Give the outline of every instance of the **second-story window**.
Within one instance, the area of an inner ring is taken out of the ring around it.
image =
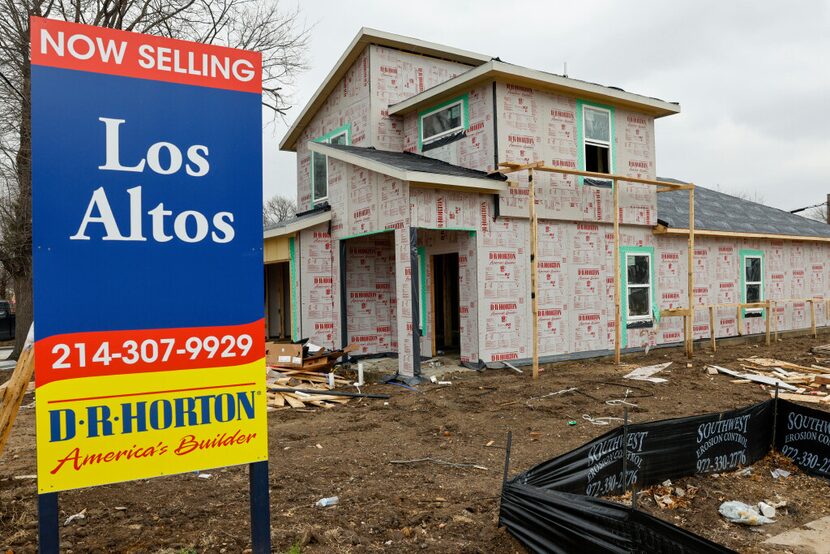
[[[583,127],[585,171],[600,173],[611,173],[611,112],[606,109],[587,105],[583,105]]]
[[[328,171],[327,156],[316,152],[312,152],[311,165],[312,195],[312,203],[318,203],[328,199]],[[346,125],[316,139],[315,142],[348,145],[350,141],[349,138],[349,126]]]
[[[468,128],[467,97],[463,96],[449,101],[429,110],[419,114],[419,140],[422,148],[427,145],[462,132]]]

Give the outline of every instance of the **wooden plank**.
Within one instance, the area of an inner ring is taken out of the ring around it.
[[[690,360],[693,355],[693,318],[692,316],[694,308],[694,257],[695,235],[695,214],[694,187],[688,188],[689,198],[689,226],[688,247],[689,251],[688,256],[688,307],[690,314],[685,318],[688,318],[687,333],[687,356]]]
[[[817,334],[816,317],[815,302],[813,298],[809,300],[810,305],[811,327],[814,338],[817,338]]]
[[[785,235],[761,233],[722,231],[702,229],[695,231],[697,236],[720,237],[734,239],[745,238],[775,240],[787,240],[809,242],[830,242],[830,238],[826,237],[820,237],[796,235]],[[656,227],[652,231],[653,234],[678,235],[684,236],[689,233],[689,229],[660,227]]]
[[[614,260],[614,292],[615,314],[615,364],[619,365],[621,361],[621,307],[620,259],[619,214],[619,183],[615,178],[613,181],[613,236],[614,248],[613,252]]]
[[[286,402],[293,408],[304,408],[306,404],[295,395],[288,393],[281,393]]]
[[[32,347],[23,351],[18,361],[5,389],[2,406],[0,406],[0,452],[1,454],[7,441],[34,371],[34,351]]]
[[[766,310],[765,333],[765,338],[766,346],[770,346],[771,342],[771,316],[772,318],[771,309],[771,302],[767,300],[766,305]]]
[[[535,188],[533,168],[529,168],[528,173],[530,233],[531,289],[532,333],[532,369],[533,379],[537,380],[539,376],[538,302],[537,269],[537,241],[538,225],[535,201]]]
[[[808,403],[814,403],[816,404],[826,402],[825,397],[813,395],[809,395],[790,393],[785,393],[779,392],[778,398],[791,401],[798,401]],[[775,392],[773,389],[770,393],[770,397],[775,397]]]
[[[710,336],[711,340],[712,351],[715,352],[717,351],[716,339],[717,331],[715,325],[714,307],[710,305],[709,309]]]

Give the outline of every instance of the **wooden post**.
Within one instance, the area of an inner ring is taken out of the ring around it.
[[[771,342],[771,308],[772,304],[770,300],[766,300],[766,320],[765,324],[766,324],[765,328],[766,336],[765,341],[766,339],[766,346],[770,346]]]
[[[778,331],[778,323],[776,306],[776,302],[772,300],[773,313],[775,318],[773,322],[774,334],[776,342],[780,341],[779,340]]]
[[[816,314],[815,309],[815,299],[809,299],[810,306],[811,306],[810,310],[811,320],[811,327],[814,338],[817,338]]]
[[[709,309],[709,317],[711,344],[713,352],[717,352],[716,339],[715,319],[714,312],[715,308],[714,305],[710,305],[708,309]]]
[[[621,360],[621,339],[622,335],[621,324],[620,254],[619,217],[619,183],[617,179],[613,179],[613,227],[614,249],[613,253],[614,259],[614,291],[615,313],[615,364],[620,364]]]
[[[695,242],[694,238],[695,220],[694,189],[693,187],[689,189],[689,226],[688,249],[688,302],[689,314],[687,315],[688,321],[686,328],[686,351],[687,357],[691,359],[693,355],[693,333],[694,311],[694,279],[693,275],[694,269],[694,250]]]
[[[538,379],[539,373],[538,320],[537,273],[537,230],[538,224],[535,203],[535,194],[534,173],[533,168],[528,168],[529,207],[530,236],[531,286],[532,322],[532,371],[534,380]]]
[[[743,335],[743,312],[742,305],[739,303],[736,312],[736,317],[738,337]]]

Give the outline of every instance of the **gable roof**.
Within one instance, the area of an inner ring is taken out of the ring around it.
[[[377,150],[372,147],[362,147],[311,142],[309,146],[310,150],[373,171],[421,186],[437,186],[462,190],[496,193],[507,190],[507,177],[499,173],[489,174],[485,172],[466,168],[435,159],[413,153]]]
[[[681,108],[679,104],[628,92],[616,87],[607,86],[531,69],[494,59],[473,69],[389,107],[389,115],[400,115],[433,106],[444,100],[454,97],[478,84],[495,80],[507,81],[536,89],[545,90],[589,100],[596,100],[634,109],[657,118],[679,113]]]
[[[306,127],[316,113],[366,47],[372,44],[396,49],[473,66],[482,64],[490,60],[491,56],[475,53],[414,38],[369,28],[363,26],[348,46],[291,126],[279,146],[280,150],[296,151],[296,143],[302,130]]]
[[[695,186],[695,231],[704,230],[734,233],[738,236],[742,233],[772,235],[779,235],[783,237],[800,237],[830,239],[830,225],[813,220],[775,208],[739,198],[707,188]],[[688,229],[689,213],[688,193],[684,191],[670,191],[657,194],[657,208],[658,222],[670,229]],[[660,180],[682,182],[677,180],[660,178]]]

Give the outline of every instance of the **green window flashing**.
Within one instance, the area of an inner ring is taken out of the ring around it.
[[[311,194],[312,206],[317,202],[328,198],[327,156],[313,152],[311,153],[310,174]],[[341,144],[351,145],[351,128],[350,124],[345,124],[313,140],[313,142]],[[316,178],[320,178],[320,183],[316,183]],[[325,194],[322,194],[324,188]]]
[[[420,304],[419,308],[420,316],[420,326],[421,336],[424,336],[426,332],[427,322],[426,304],[427,300],[426,293],[426,288],[427,278],[426,274],[427,262],[425,248],[419,246],[417,250],[418,254],[419,265],[418,269],[420,290]]]
[[[460,131],[468,130],[470,125],[469,118],[469,97],[466,93],[458,97],[446,101],[419,113],[417,130],[418,138],[418,151],[423,152],[423,145]],[[424,138],[425,131],[433,134]],[[457,110],[452,109],[456,104],[459,105]],[[445,114],[439,113],[446,110]],[[425,117],[427,121],[425,126]]]
[[[297,311],[298,307],[297,291],[296,280],[298,276],[297,269],[297,262],[295,244],[295,238],[291,237],[289,240],[290,262],[289,268],[290,272],[290,285],[291,307],[291,330],[292,341],[299,341],[299,320]]]
[[[615,150],[614,146],[615,140],[615,109],[613,106],[577,100],[576,105],[577,150],[577,170],[586,171],[586,149],[585,116],[585,109],[593,108],[609,112],[609,126],[608,141],[593,141],[589,137],[588,144],[600,144],[607,142],[608,146],[608,164],[609,173],[615,173]],[[578,177],[578,181],[579,185],[584,184],[584,177]]]
[[[764,273],[765,267],[764,256],[764,252],[760,250],[748,249],[741,249],[739,253],[740,259],[741,303],[758,302],[762,302],[765,300],[764,282]],[[743,308],[742,312],[745,317],[749,313],[760,313],[764,318],[764,311],[755,309],[747,309]],[[759,260],[757,264],[753,264],[751,260]],[[747,267],[748,259],[751,265]],[[748,292],[752,289],[752,293]]]
[[[621,301],[621,348],[627,347],[627,330],[629,321],[628,312],[628,301],[629,295],[627,262],[628,256],[637,255],[647,255],[649,259],[648,266],[649,271],[648,278],[648,284],[649,298],[648,303],[651,313],[649,318],[638,319],[642,321],[659,322],[659,315],[660,311],[656,301],[657,296],[655,286],[654,247],[620,246],[620,273],[619,277],[620,281]]]

